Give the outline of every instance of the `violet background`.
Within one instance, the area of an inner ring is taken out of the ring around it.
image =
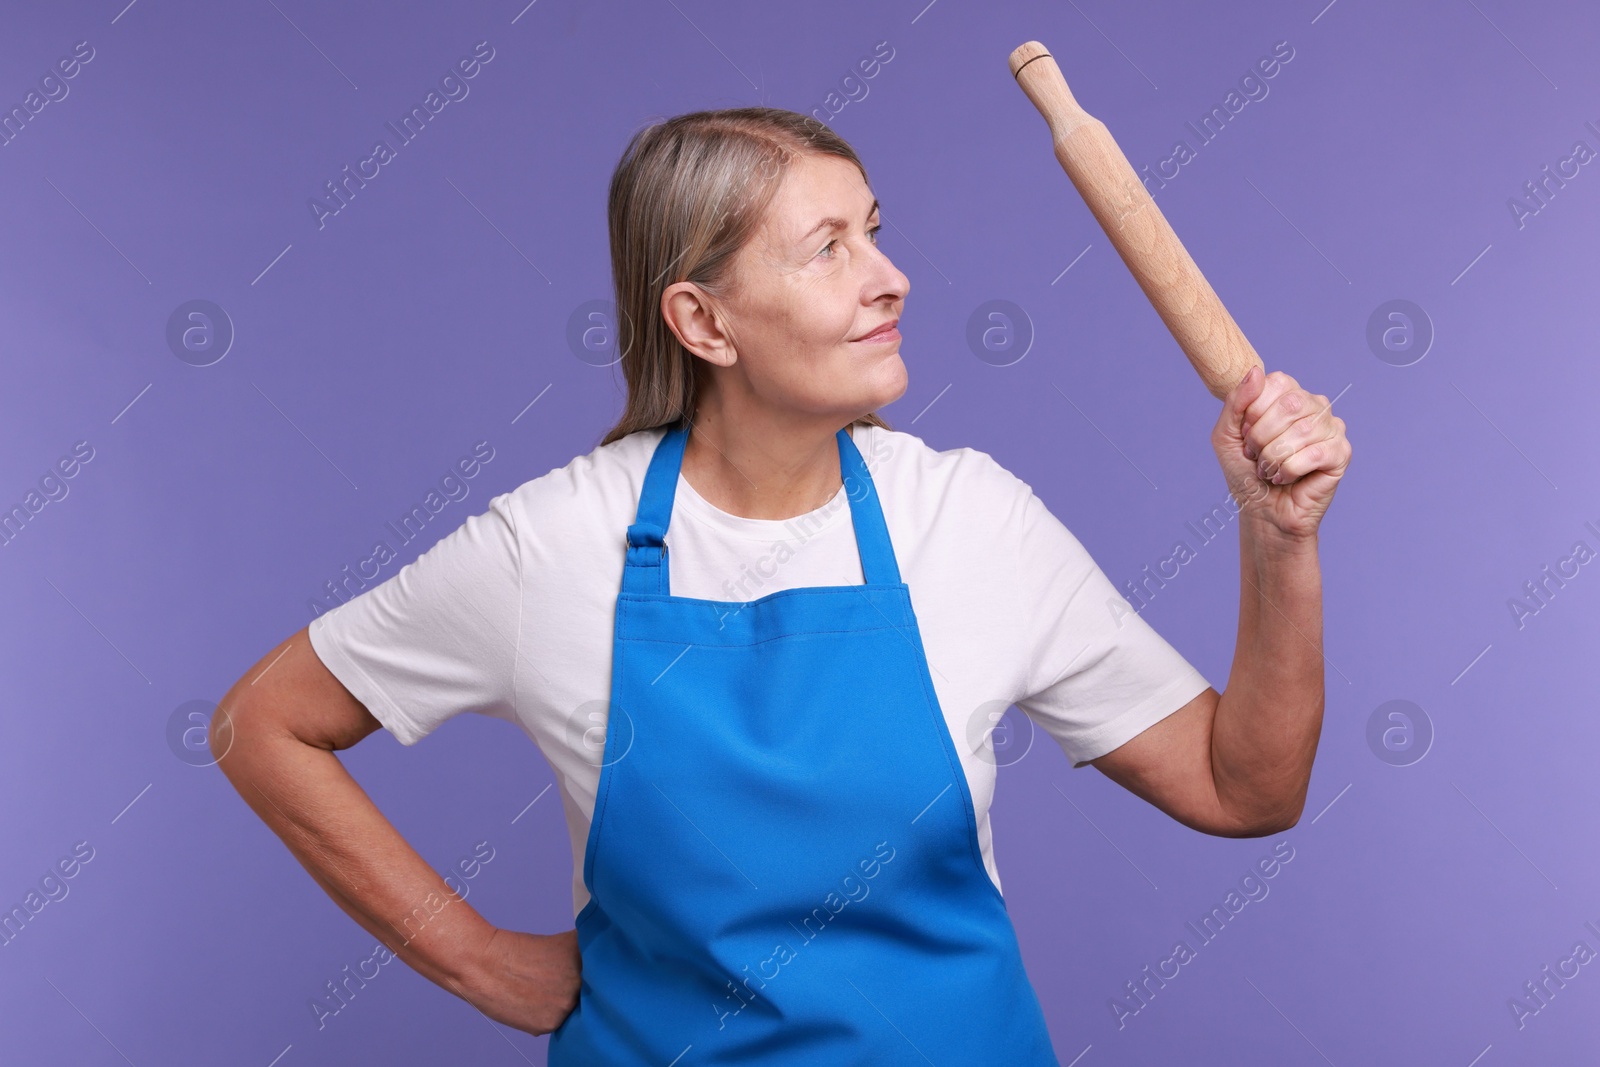
[[[902,327],[911,386],[886,417],[938,448],[978,447],[1031,483],[1117,583],[1133,578],[1227,495],[1208,437],[1218,410],[1055,161],[1043,122],[1005,69],[1011,48],[1039,38],[1136,167],[1152,164],[1281,39],[1295,56],[1156,199],[1267,365],[1336,400],[1356,454],[1323,526],[1327,715],[1304,818],[1282,836],[1234,841],[1194,833],[1089,769],[1076,774],[1044,733],[1002,776],[992,819],[1008,901],[1062,1064],[1540,1064],[1586,1062],[1600,1047],[1600,979],[1588,965],[1520,1029],[1507,1001],[1600,927],[1594,653],[1600,578],[1586,565],[1519,629],[1507,602],[1581,540],[1599,549],[1595,334],[1600,167],[1588,164],[1520,228],[1506,203],[1581,140],[1600,149],[1599,11],[1578,3],[960,3],[390,3],[68,3],[9,7],[0,36],[0,105],[9,110],[80,39],[96,55],[0,154],[0,504],[9,509],[81,438],[96,455],[0,554],[7,712],[0,720],[0,909],[18,905],[50,865],[84,839],[96,856],[0,953],[0,1062],[38,1064],[542,1063],[547,1040],[496,1025],[403,966],[391,963],[319,1031],[309,1000],[375,944],[327,898],[216,770],[177,758],[167,723],[186,701],[214,701],[269,648],[311,619],[310,600],[482,438],[497,455],[401,558],[408,561],[498,494],[592,449],[621,409],[621,378],[568,346],[573,311],[611,294],[603,198],[616,157],[639,124],[692,109],[762,103],[810,112],[883,40],[895,54],[829,123],[859,149],[885,208],[881,245],[913,282]],[[571,926],[569,844],[548,764],[514,726],[464,715],[410,751],[383,734],[340,756],[408,840],[442,872],[485,839],[497,854],[471,884],[470,902],[498,925],[548,933]],[[1144,616],[1222,689],[1231,664],[1240,581],[1232,527],[1153,598]],[[496,58],[321,230],[306,202],[483,39]],[[1158,959],[1280,839],[1295,851],[1269,887],[1120,1030],[1108,1002]],[[237,334],[225,358],[197,368],[167,347],[168,316],[196,297],[220,304]],[[1392,298],[1420,304],[1436,335],[1424,359],[1380,358],[1367,343],[1368,317]],[[1388,700],[1413,701],[1434,732],[1423,759],[1396,767],[1368,746],[1368,719]],[[997,298],[1021,307],[1034,340],[1022,360],[980,359],[966,342],[970,316]]]

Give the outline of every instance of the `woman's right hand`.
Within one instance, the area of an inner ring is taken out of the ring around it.
[[[497,928],[486,944],[471,979],[461,995],[491,1019],[535,1035],[548,1034],[558,1028],[578,1003],[582,962],[575,928],[552,935],[542,935]]]

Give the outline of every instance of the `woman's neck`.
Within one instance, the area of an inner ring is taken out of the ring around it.
[[[682,475],[700,496],[722,511],[745,518],[779,520],[800,516],[824,505],[837,494],[842,482],[836,435],[839,427],[825,422],[799,420],[738,422],[709,413],[703,405],[692,420],[682,464]]]

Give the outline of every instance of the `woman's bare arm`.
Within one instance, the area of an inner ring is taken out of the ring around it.
[[[1211,437],[1239,512],[1241,602],[1234,658],[1225,692],[1207,689],[1174,714],[1093,763],[1107,775],[1188,826],[1225,836],[1258,836],[1294,827],[1304,809],[1325,710],[1322,638],[1322,591],[1317,530],[1353,454],[1342,419],[1332,415],[1329,398],[1308,393],[1287,374],[1253,368],[1228,396]]]
[[[382,726],[322,663],[303,628],[266,655],[227,692],[215,715],[210,741],[219,766],[245,800],[340,907],[410,967],[501,1021],[536,1034],[554,1029],[576,1003],[578,962],[574,932],[544,936],[497,929],[459,897],[395,829],[336,756]]]

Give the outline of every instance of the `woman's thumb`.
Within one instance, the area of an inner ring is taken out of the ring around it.
[[[1260,394],[1264,387],[1265,377],[1263,370],[1259,365],[1253,365],[1228,395],[1225,402],[1224,415],[1224,423],[1232,434],[1241,435],[1241,429],[1246,409]]]

